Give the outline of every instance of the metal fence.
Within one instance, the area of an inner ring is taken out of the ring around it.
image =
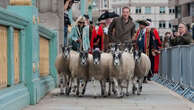
[[[166,86],[175,91],[179,94],[184,96],[189,99],[189,100],[194,101],[194,44],[190,45],[186,45],[176,46],[175,47],[162,49],[161,52],[159,67],[159,73],[156,77],[158,78],[154,78],[155,81],[160,83]]]

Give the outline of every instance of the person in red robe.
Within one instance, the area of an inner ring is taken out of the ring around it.
[[[90,45],[91,47],[91,53],[95,48],[99,48],[102,52],[104,50],[103,45],[103,38],[104,34],[103,29],[105,22],[101,21],[97,31],[95,30],[97,29],[93,28],[91,39]]]
[[[156,50],[154,51],[154,55],[150,57],[152,65],[152,66],[151,69],[152,67],[152,72],[155,74],[157,74],[159,69],[159,61],[160,53],[159,49],[162,48],[162,43],[160,39],[159,34],[157,30],[157,29],[152,26],[152,20],[151,19],[147,19],[147,21],[149,24],[149,26],[147,27],[151,28],[151,32],[155,38],[155,41],[154,41],[156,45]]]

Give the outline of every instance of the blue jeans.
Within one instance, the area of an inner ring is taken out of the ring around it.
[[[68,25],[64,25],[64,45],[68,44],[67,43],[67,39],[68,29]]]

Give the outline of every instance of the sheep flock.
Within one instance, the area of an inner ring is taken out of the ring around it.
[[[142,85],[143,79],[148,73],[150,71],[151,65],[149,57],[137,49],[133,48],[133,46],[129,43],[122,44],[111,44],[108,52],[103,52],[98,49],[93,50],[92,54],[82,51],[78,52],[71,50],[71,46],[62,47],[62,53],[59,54],[56,59],[55,66],[58,73],[59,79],[60,94],[73,95],[81,97],[85,95],[87,84],[90,83],[92,84],[92,92],[94,97],[97,97],[96,88],[97,90],[97,83],[99,83],[101,87],[101,96],[105,97],[113,95],[117,97],[129,96],[129,91],[132,90],[132,93],[135,94],[140,95],[142,91]],[[129,86],[130,82],[132,84],[132,88],[130,90]]]

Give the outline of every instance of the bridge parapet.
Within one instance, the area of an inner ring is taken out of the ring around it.
[[[160,59],[159,70],[159,74],[154,79],[155,81],[160,83],[175,91],[179,94],[182,95],[191,101],[194,102],[194,57],[194,44],[190,44],[192,45],[181,45],[169,48],[166,48],[162,49]]]

